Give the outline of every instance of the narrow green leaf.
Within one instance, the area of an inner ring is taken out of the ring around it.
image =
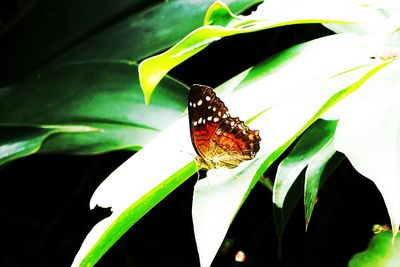
[[[322,150],[333,137],[336,127],[337,121],[331,121],[317,120],[299,139],[299,140],[293,149],[289,154],[280,164],[277,171],[274,187],[273,203],[278,207],[282,208],[286,193],[289,190],[290,186],[298,176],[311,161],[316,154]]]
[[[383,231],[373,237],[370,242],[367,249],[365,251],[355,254],[350,261],[348,266],[351,267],[398,267],[400,260],[400,236],[393,239],[393,235],[388,231]]]
[[[287,157],[279,164],[275,180],[273,192],[274,214],[279,239],[282,237],[284,229],[293,209],[297,204],[303,194],[304,186],[297,187],[298,190],[293,190],[292,187],[295,182],[306,167],[308,165],[314,160],[316,155],[321,152],[332,139],[336,128],[336,121],[331,121],[317,120],[310,128],[305,131]],[[286,200],[288,193],[292,189],[292,200]]]
[[[305,174],[304,193],[305,220],[306,222],[306,231],[309,224],[314,207],[316,203],[318,191],[327,179],[334,171],[340,164],[344,158],[343,154],[337,153],[335,154],[336,151],[334,147],[333,140],[332,136],[331,139],[327,142],[323,148],[314,155],[309,163]]]

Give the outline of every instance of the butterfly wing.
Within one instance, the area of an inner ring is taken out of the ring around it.
[[[195,150],[200,157],[205,158],[207,157],[207,152],[210,151],[211,145],[211,140],[222,121],[222,114],[228,114],[228,111],[225,105],[216,95],[212,88],[204,85],[193,84],[190,90],[188,101],[188,108],[190,127],[190,131],[192,143]],[[221,114],[220,118],[217,114]]]
[[[223,121],[215,133],[212,139],[222,151],[218,153],[218,157],[219,165],[229,168],[234,168],[243,161],[253,159],[260,148],[259,143],[261,140],[258,130],[252,130],[247,126],[238,118],[229,117]]]
[[[243,161],[253,159],[260,148],[259,143],[261,139],[257,130],[251,130],[238,118],[234,118],[230,117],[228,109],[223,102],[216,95],[212,88],[207,86],[195,84],[190,88],[188,106],[191,138],[193,146],[200,158],[201,165],[206,168],[222,166],[229,168],[234,168]]]

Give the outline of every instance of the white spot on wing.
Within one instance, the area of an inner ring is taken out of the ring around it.
[[[217,110],[216,107],[213,107],[213,111],[215,112]]]
[[[194,121],[193,124],[195,126],[197,126],[197,121]]]
[[[210,116],[206,118],[208,119],[206,120],[211,121],[212,120],[212,116]]]
[[[228,116],[226,113],[221,117],[224,119],[226,119]]]
[[[206,96],[205,99],[206,101],[210,101],[211,99],[211,97],[210,96]]]
[[[216,122],[220,121],[219,120],[219,118],[218,117],[214,117],[213,121]]]
[[[199,125],[202,121],[202,118],[200,117],[198,120]]]
[[[203,103],[201,99],[197,102],[198,107],[199,106]]]
[[[191,102],[189,102],[189,106],[192,107],[193,103]]]

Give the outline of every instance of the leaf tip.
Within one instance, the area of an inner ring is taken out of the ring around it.
[[[237,18],[238,17],[234,14],[232,12],[226,3],[225,3],[221,1],[215,1],[208,9],[204,18],[203,25],[211,25],[215,24],[219,25],[221,21],[229,20],[228,21],[233,18]],[[221,26],[225,24],[223,23]]]
[[[144,95],[144,101],[146,105],[150,105],[151,96],[155,89],[158,84],[165,75],[166,73],[161,71],[157,71],[157,69],[153,69],[152,67],[155,57],[152,57],[141,62],[138,67],[139,80],[140,86]]]

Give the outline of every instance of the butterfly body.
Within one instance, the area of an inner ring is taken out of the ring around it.
[[[233,168],[237,167],[243,161],[253,159],[260,148],[259,143],[261,139],[257,130],[251,130],[239,118],[230,116],[228,110],[225,105],[216,95],[212,88],[207,86],[194,84],[190,89],[188,102],[190,129],[192,143],[195,150],[198,155],[196,159],[200,168],[209,169],[220,167]]]

